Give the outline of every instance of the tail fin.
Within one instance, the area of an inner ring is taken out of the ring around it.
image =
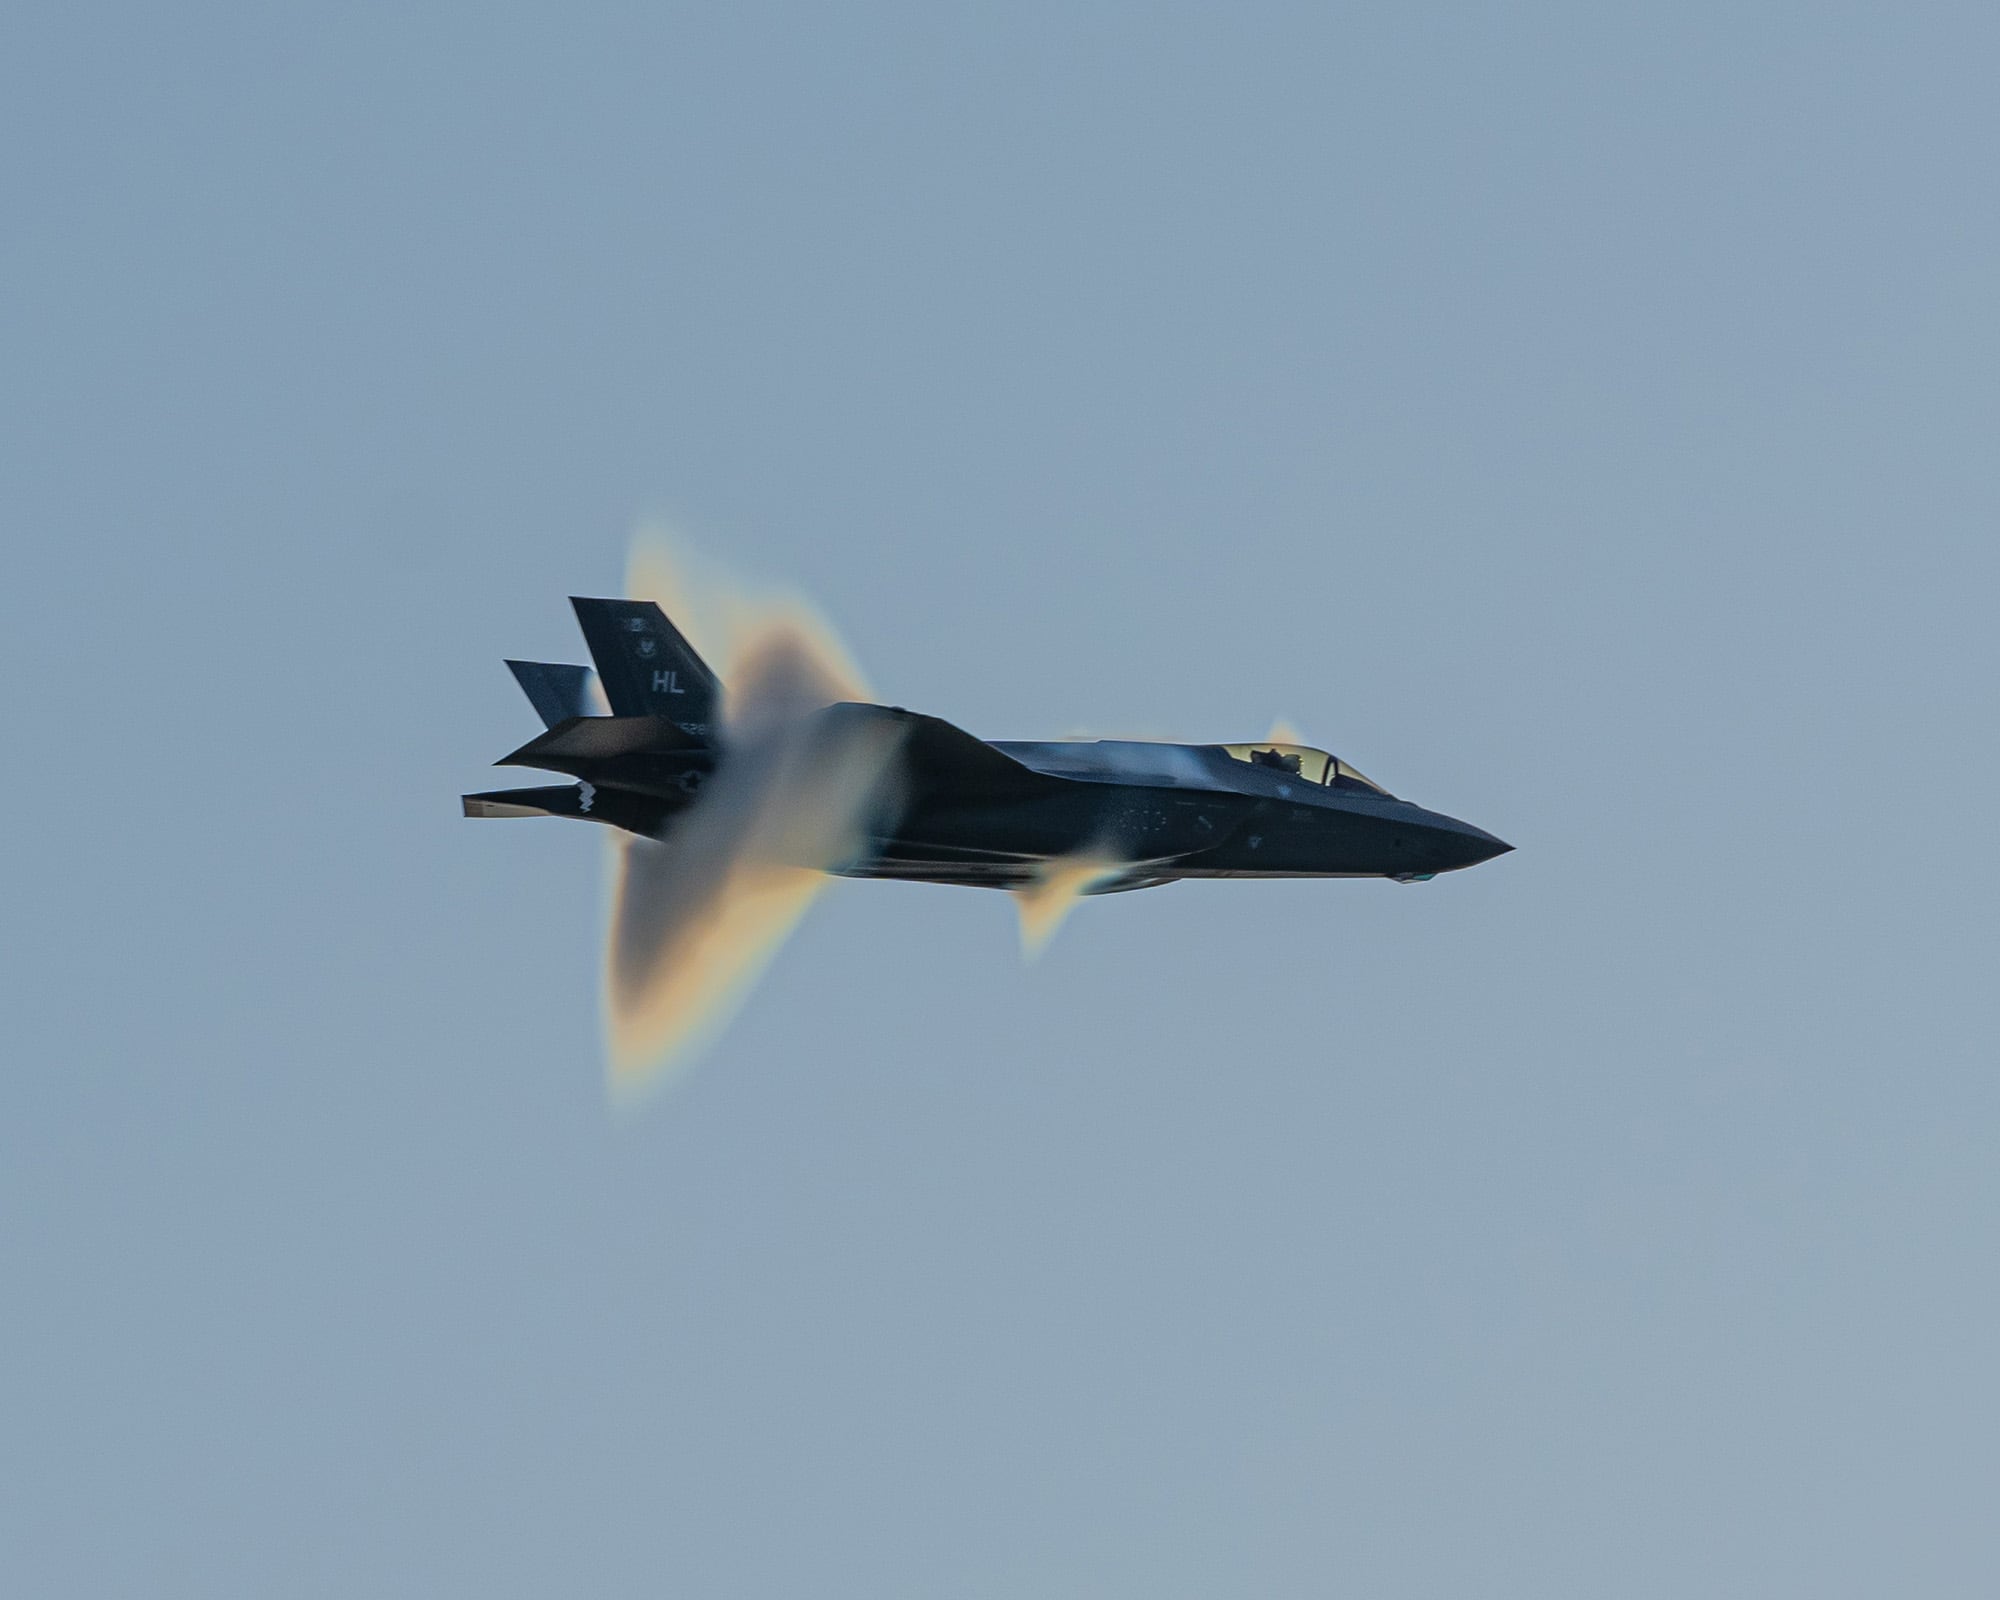
[[[592,676],[590,669],[580,666],[507,660],[507,665],[547,727],[552,728],[569,718],[591,715],[594,709],[590,688]]]
[[[654,715],[673,723],[686,732],[708,737],[719,717],[720,685],[709,668],[653,601],[572,598],[572,603],[614,716]]]

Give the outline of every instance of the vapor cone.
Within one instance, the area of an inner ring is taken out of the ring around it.
[[[1082,897],[1120,875],[1130,864],[1110,855],[1090,854],[1062,858],[1050,863],[1031,884],[1015,891],[1023,954],[1027,960],[1036,959]]]
[[[717,771],[657,840],[621,838],[616,842],[606,965],[606,1009],[613,1093],[623,1097],[652,1085],[725,1023],[834,869],[862,852],[872,818],[894,806],[895,732],[884,723],[821,715],[829,704],[867,698],[865,687],[829,627],[800,602],[759,600],[710,576],[698,577],[660,540],[635,545],[628,595],[658,600],[718,670],[724,684],[724,729]]]

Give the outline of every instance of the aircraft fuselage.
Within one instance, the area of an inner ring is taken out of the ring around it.
[[[810,863],[847,876],[1028,888],[1065,863],[1096,863],[1091,893],[1146,887],[1186,878],[1353,877],[1425,878],[1485,861],[1512,848],[1482,829],[1396,798],[1327,752],[1296,744],[1188,745],[1140,741],[983,741],[943,720],[895,707],[843,702],[804,716],[786,736],[823,757],[863,747],[880,754],[879,775],[861,814],[860,843],[837,861]],[[663,838],[737,760],[758,761],[755,739],[723,744],[720,681],[652,602],[577,599],[574,603],[613,715],[598,715],[588,669],[540,663],[509,663],[548,730],[499,762],[568,774],[576,783],[465,796],[467,816],[557,815],[601,822],[644,837]],[[802,763],[790,779],[809,810],[818,773],[843,770],[835,759],[822,768]]]

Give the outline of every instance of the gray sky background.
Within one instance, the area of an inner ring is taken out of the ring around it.
[[[0,59],[0,496],[7,763],[0,1157],[0,1588],[26,1595],[950,1597],[1983,1595],[2000,1588],[1994,824],[2000,104],[1991,6],[855,6],[16,9]],[[815,594],[889,698],[996,736],[1258,737],[1279,712],[1401,794],[1496,830],[1518,853],[1433,885],[1190,885],[1086,905],[1029,969],[1003,898],[906,886],[837,885],[701,1068],[637,1119],[606,1108],[597,1027],[600,839],[579,827],[463,823],[455,798],[536,726],[500,658],[578,659],[564,595],[614,590],[639,520],[664,517],[738,570]]]

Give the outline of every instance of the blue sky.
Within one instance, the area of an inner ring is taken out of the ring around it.
[[[848,6],[33,11],[0,62],[0,501],[9,551],[0,622],[11,693],[0,1134],[0,1579],[20,1593],[836,1596],[1991,1594],[1995,1319],[1995,759],[1996,25],[1985,7]],[[823,605],[884,696],[995,736],[1258,737],[1279,714],[1403,795],[1495,830],[1517,853],[1435,884],[1188,885],[1086,905],[1026,968],[1003,898],[901,885],[836,885],[699,1070],[637,1118],[607,1108],[597,1026],[600,840],[580,828],[460,821],[456,799],[535,726],[500,658],[577,659],[566,594],[616,591],[631,531],[650,520]]]

